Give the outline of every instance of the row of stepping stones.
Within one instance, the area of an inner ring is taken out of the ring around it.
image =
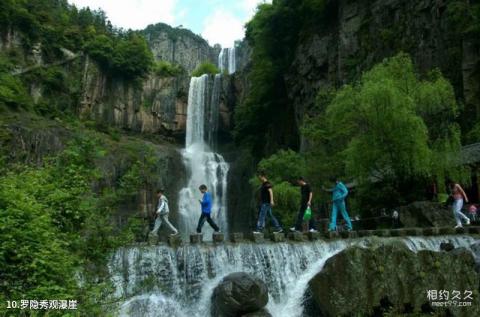
[[[462,228],[438,227],[416,228],[388,229],[367,230],[334,232],[300,232],[278,233],[265,234],[263,233],[251,233],[249,236],[242,233],[233,233],[229,235],[229,240],[234,243],[250,241],[257,243],[262,243],[267,241],[278,242],[293,241],[297,242],[321,240],[342,239],[352,239],[360,237],[366,237],[370,236],[385,237],[416,236],[430,236],[443,235],[466,234],[480,234],[480,226],[470,226]],[[168,236],[168,244],[171,246],[177,246],[182,245],[183,241],[180,235]],[[189,240],[190,244],[198,244],[203,243],[203,234],[194,233],[189,236]],[[213,244],[223,243],[225,240],[225,235],[222,233],[213,233],[212,240]],[[158,238],[149,240],[150,245],[158,243]]]

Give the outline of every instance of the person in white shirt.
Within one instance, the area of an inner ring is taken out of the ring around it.
[[[153,229],[150,233],[150,235],[157,235],[159,229],[162,224],[164,221],[173,233],[172,235],[174,235],[178,234],[178,230],[169,222],[168,217],[169,211],[168,200],[164,194],[164,191],[165,190],[161,189],[157,191],[158,203],[156,212],[155,217],[156,217],[155,224]]]

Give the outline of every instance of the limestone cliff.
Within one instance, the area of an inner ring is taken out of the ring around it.
[[[187,93],[188,89],[187,82],[184,77],[162,77],[150,75],[139,83],[128,82],[122,79],[109,77],[100,71],[96,65],[86,56],[83,61],[82,96],[79,109],[81,117],[91,119],[124,129],[142,133],[164,133],[185,130],[187,106]]]
[[[199,64],[207,61],[216,64],[218,55],[220,51],[220,46],[211,47],[206,40],[190,31],[181,27],[174,28],[164,23],[160,23],[153,25],[149,25],[143,32],[146,38],[150,48],[156,60],[163,60],[182,65],[186,69],[189,75]]]
[[[79,94],[78,101],[73,101],[70,110],[76,112],[82,119],[94,121],[101,125],[117,128],[137,133],[152,134],[160,134],[166,136],[176,136],[178,141],[182,142],[186,126],[187,102],[190,78],[189,73],[201,63],[205,61],[216,62],[220,46],[210,47],[204,39],[185,29],[175,29],[163,24],[147,27],[144,32],[155,58],[178,64],[188,72],[172,77],[150,74],[144,79],[133,81],[108,75],[87,55],[83,55],[79,52],[64,51],[64,57],[51,64],[44,64],[39,48],[35,45],[32,51],[24,51],[18,35],[14,30],[7,31],[0,39],[0,50],[6,52],[12,49],[19,51],[25,62],[14,72],[19,76],[41,68],[46,69],[52,66],[60,66],[59,72],[69,79],[74,91]],[[221,97],[220,130],[227,138],[230,131],[233,111],[236,102],[235,89],[232,77],[226,76],[223,81]],[[35,103],[41,102],[44,96],[43,82],[34,80],[28,83]],[[248,55],[241,50],[244,62]]]

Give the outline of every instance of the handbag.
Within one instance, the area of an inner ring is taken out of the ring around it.
[[[307,221],[311,219],[312,215],[312,212],[310,207],[306,207],[308,208],[306,209],[303,217],[303,220]]]

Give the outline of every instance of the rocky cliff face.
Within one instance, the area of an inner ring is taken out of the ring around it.
[[[338,1],[328,1],[325,24],[310,33],[297,48],[293,63],[286,76],[289,97],[295,106],[297,122],[301,123],[306,110],[314,104],[316,94],[323,87],[341,85],[358,78],[359,74],[384,58],[403,51],[411,55],[417,68],[422,71],[438,67],[453,84],[459,97],[464,98],[471,111],[467,110],[470,114],[477,112],[480,102],[480,88],[478,84],[479,76],[473,72],[479,67],[480,50],[478,46],[462,41],[461,37],[451,31],[447,8],[452,1],[422,0],[423,1],[381,0],[371,1],[363,0],[359,1],[340,0]]]
[[[164,60],[179,64],[188,72],[176,77],[164,77],[151,74],[146,78],[140,81],[134,82],[108,76],[87,56],[70,52],[75,58],[65,55],[65,61],[55,62],[55,66],[62,66],[66,75],[73,82],[80,83],[79,103],[73,110],[79,114],[81,118],[94,121],[102,125],[113,127],[137,133],[152,134],[160,134],[164,136],[176,136],[178,141],[183,142],[183,136],[185,131],[188,100],[187,101],[191,71],[203,62],[208,61],[216,64],[220,46],[210,47],[204,39],[188,30],[175,28],[162,24],[154,26],[149,26],[144,32],[156,60]],[[231,77],[227,76],[223,81],[223,86],[221,95],[220,124],[220,132],[228,138],[231,127],[231,118],[236,100],[233,82]],[[39,67],[50,67],[43,63],[39,50],[34,44],[34,50],[30,52],[23,52],[27,67],[17,69],[21,74]],[[23,51],[19,37],[15,30],[10,30],[0,37],[0,51],[6,51],[12,48]],[[36,103],[42,99],[43,91],[41,83],[31,82],[30,91]]]
[[[88,118],[124,129],[142,133],[161,133],[165,134],[184,130],[186,121],[188,85],[186,79],[182,77],[160,77],[151,75],[140,83],[126,82],[120,79],[110,78],[97,69],[95,64],[86,57],[84,61],[84,69],[82,81],[82,97],[80,107],[80,115],[84,118]]]
[[[162,23],[154,25],[150,25],[143,31],[156,60],[164,60],[181,65],[186,69],[189,75],[199,64],[207,61],[216,64],[218,55],[220,51],[220,46],[211,47],[206,40],[195,34],[189,30],[181,28],[174,28]]]
[[[97,141],[105,154],[94,162],[99,173],[99,179],[92,185],[92,189],[97,192],[105,190],[115,190],[123,176],[130,171],[134,163],[150,160],[152,164],[151,178],[153,181],[140,189],[137,194],[125,199],[119,204],[115,214],[115,223],[120,226],[124,225],[130,216],[136,216],[148,220],[154,210],[156,202],[155,193],[156,189],[164,188],[170,201],[171,217],[175,224],[177,219],[177,209],[178,193],[185,182],[186,172],[183,164],[179,146],[166,143],[152,143],[141,138],[131,137],[120,137],[113,139],[109,135],[90,131],[76,125],[72,127],[58,120],[50,120],[26,113],[8,115],[4,114],[0,117],[0,156],[4,155],[8,162],[14,162],[19,164],[26,163],[40,166],[44,163],[45,159],[54,157],[66,148],[68,144],[77,138],[86,136]]]

